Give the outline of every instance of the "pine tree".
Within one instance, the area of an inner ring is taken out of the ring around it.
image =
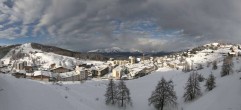
[[[202,82],[206,79],[202,76],[204,75],[198,74],[198,81],[200,82]]]
[[[163,77],[160,82],[159,80],[157,87],[156,85],[156,87],[155,91],[152,92],[151,97],[147,100],[149,101],[149,105],[153,104],[156,109],[159,110],[163,110],[164,106],[168,105],[169,106],[174,105],[174,107],[177,103],[176,102],[177,98],[176,94],[174,90],[174,86],[172,81],[167,82]]]
[[[107,89],[105,95],[104,95],[106,99],[105,100],[106,104],[110,104],[114,105],[116,103],[117,89],[116,85],[113,80],[114,79],[110,79]]]
[[[187,102],[187,101],[191,101],[199,96],[201,96],[201,91],[198,79],[198,74],[194,72],[191,74],[190,75],[186,84],[184,96],[182,97],[184,97],[184,101]]]
[[[206,89],[206,90],[210,91],[214,88],[216,87],[215,76],[214,78],[213,74],[210,74],[207,80],[206,81],[206,85],[205,83]]]
[[[221,75],[222,77],[230,74],[233,72],[233,62],[232,57],[228,56],[229,57],[224,58],[222,68]]]
[[[121,79],[117,87],[117,98],[116,98],[119,104],[119,106],[124,107],[125,107],[129,104],[130,105],[132,105],[132,103],[129,90],[126,85],[124,81],[122,80]]]
[[[218,68],[217,65],[217,61],[213,61],[212,64],[213,65],[212,69],[215,70]]]

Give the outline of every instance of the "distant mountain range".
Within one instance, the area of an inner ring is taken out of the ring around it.
[[[119,59],[125,59],[129,57],[129,56],[142,57],[143,55],[148,57],[151,56],[159,56],[168,55],[172,53],[173,52],[166,52],[162,51],[158,52],[143,52],[139,50],[135,49],[124,49],[117,47],[113,47],[111,48],[99,49],[88,51],[88,53],[96,53],[101,54],[105,56],[114,58]]]
[[[134,49],[129,49],[131,50],[124,49],[117,47],[112,47],[112,48],[98,49],[92,50],[87,52],[90,53],[121,53],[125,52],[136,53],[142,53],[142,51]]]
[[[37,43],[28,43],[24,44],[20,44],[5,46],[0,46],[0,59],[4,57],[11,51],[15,50],[15,49],[20,47],[24,49],[26,47],[22,46],[27,44],[31,46],[31,48],[42,51],[42,52],[53,53],[59,55],[65,56],[72,57],[80,59],[87,59],[92,60],[105,61],[109,59],[109,58],[122,59],[126,59],[130,56],[134,56],[136,57],[140,56],[142,57],[144,53],[144,56],[159,56],[168,55],[172,52],[145,52],[143,53],[142,51],[134,49],[128,49],[130,50],[119,48],[120,47],[115,47],[103,49],[99,49],[93,50],[86,52],[77,52],[68,50],[53,46],[45,45]]]

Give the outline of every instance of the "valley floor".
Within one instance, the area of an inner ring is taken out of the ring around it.
[[[119,110],[119,108],[115,106],[105,106],[104,96],[106,89],[106,85],[108,84],[108,80],[90,80],[83,83],[77,82],[69,82],[62,85],[54,85],[50,83],[46,83],[23,79],[16,79],[10,75],[6,75],[0,74],[0,110]],[[203,95],[199,98],[192,102],[184,103],[182,98],[184,91],[184,87],[188,77],[190,73],[184,73],[180,71],[167,69],[168,68],[161,69],[149,75],[137,79],[131,80],[126,81],[127,86],[130,90],[133,103],[133,106],[125,109],[130,110],[154,110],[154,107],[148,105],[148,99],[161,77],[163,77],[168,80],[172,79],[175,85],[175,90],[177,94],[178,98],[178,106],[175,108],[178,110],[241,110],[241,73],[234,73],[231,75],[224,77],[220,77],[220,66],[218,70],[213,71],[213,73],[216,78],[217,87],[213,90],[209,92],[205,91],[204,83],[205,81],[201,83],[201,86]],[[206,78],[211,72],[211,68],[207,68],[197,72]]]

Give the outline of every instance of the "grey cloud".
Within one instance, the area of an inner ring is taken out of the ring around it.
[[[4,7],[0,7],[2,9],[4,9],[3,14],[10,16],[8,19],[10,24],[18,22],[21,22],[19,27],[21,31],[20,36],[24,36],[24,34],[29,33],[29,24],[34,25],[32,34],[36,35],[46,31],[50,38],[49,43],[66,48],[78,50],[86,50],[100,48],[107,48],[113,46],[124,48],[133,48],[145,51],[152,51],[167,50],[171,51],[174,49],[191,47],[193,46],[216,41],[241,43],[241,13],[240,0],[37,0],[22,0],[6,1],[6,0],[2,2],[9,8]],[[128,30],[128,26],[133,25],[135,21],[148,20],[158,25],[159,31],[172,30],[183,30],[183,32],[171,38],[166,38],[162,36],[152,38],[150,33],[144,32],[133,32],[132,30]],[[115,20],[119,20],[123,22],[121,25],[122,32],[117,35],[113,34],[113,31],[117,28],[113,21]]]

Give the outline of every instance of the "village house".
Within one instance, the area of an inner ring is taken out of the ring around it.
[[[51,72],[56,73],[61,73],[70,72],[72,70],[67,68],[61,67],[57,67],[59,68],[51,69]]]
[[[57,76],[57,81],[80,81],[88,79],[87,78],[87,73],[86,75],[85,71],[79,72],[81,73],[77,73],[76,71],[72,71],[63,73],[59,74],[59,72]]]
[[[129,56],[130,64],[135,64],[136,62],[136,58],[132,56]]]
[[[24,62],[16,62],[13,64],[13,68],[17,70],[24,70],[24,67],[27,66],[27,61],[22,61]]]
[[[128,69],[128,73],[127,75],[128,79],[130,79],[144,76],[145,75],[150,73],[156,69],[155,65],[150,61],[148,62],[144,63],[146,64],[139,64],[141,63],[132,65],[129,64],[129,66],[127,63],[126,68]]]
[[[237,56],[237,53],[235,52],[228,52],[228,56],[235,57]]]
[[[26,72],[24,70],[20,70],[11,74],[17,78],[26,78]]]
[[[116,79],[121,79],[123,68],[123,66],[118,66],[112,70],[112,77]]]
[[[31,79],[36,80],[42,81],[49,82],[50,78],[52,77],[52,73],[48,71],[36,71],[32,74]]]
[[[103,65],[101,66],[96,66],[96,67],[91,69],[92,77],[100,77],[104,76],[104,75],[109,73],[109,69],[108,65]]]
[[[34,71],[33,67],[31,66],[24,66],[24,70],[28,73],[33,73]]]
[[[76,66],[75,71],[76,73],[80,75],[80,80],[86,80],[88,77],[88,69],[87,69],[83,67]]]
[[[131,78],[135,78],[140,77],[144,74],[141,74],[144,72],[142,72],[144,68],[131,68],[133,69],[129,69],[130,74],[129,75]]]
[[[93,65],[94,64],[79,64],[78,67],[91,68]]]
[[[119,65],[124,65],[129,63],[129,61],[127,60],[114,60],[114,64]]]
[[[238,56],[238,54],[235,48],[236,47],[231,47],[230,50],[230,52],[228,52],[228,56],[230,56],[234,57]]]

